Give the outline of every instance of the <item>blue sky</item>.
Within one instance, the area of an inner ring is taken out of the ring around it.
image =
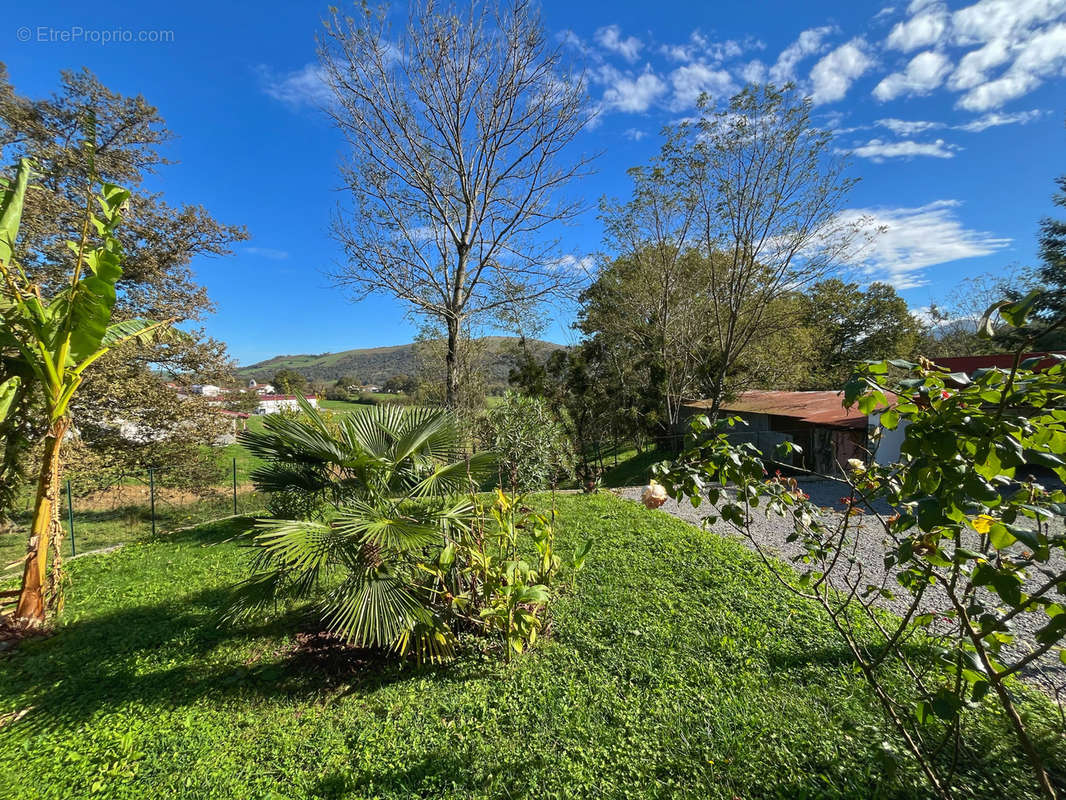
[[[814,99],[817,120],[838,132],[836,147],[852,153],[851,173],[861,178],[848,206],[888,229],[849,271],[857,281],[889,280],[916,309],[947,296],[962,277],[1034,262],[1038,220],[1050,212],[1053,176],[1065,173],[1066,0],[919,0],[893,3],[744,0],[613,0],[609,2],[543,1],[543,18],[550,33],[587,65],[599,123],[574,144],[579,150],[603,150],[594,174],[573,189],[594,204],[600,196],[627,194],[626,168],[645,162],[657,151],[661,126],[690,114],[700,90],[724,100],[747,80],[795,80]],[[165,154],[176,162],[148,186],[174,202],[202,203],[222,222],[244,224],[253,236],[230,257],[198,260],[193,266],[219,308],[206,325],[243,364],[281,353],[320,352],[409,342],[414,329],[394,300],[376,297],[353,305],[322,276],[339,255],[328,235],[329,214],[337,203],[339,137],[313,105],[323,90],[314,65],[314,38],[327,5],[288,2],[151,4],[101,1],[89,13],[83,3],[51,2],[46,9],[22,5],[8,13],[0,55],[18,92],[38,97],[55,90],[60,69],[87,66],[115,91],[142,95],[157,106],[178,138]],[[592,213],[564,233],[563,251],[582,259],[601,248],[600,225]],[[565,310],[547,331],[548,339],[572,341]]]

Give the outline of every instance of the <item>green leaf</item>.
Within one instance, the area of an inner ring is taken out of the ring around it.
[[[1044,292],[1039,289],[1034,289],[1021,299],[1016,302],[999,307],[999,315],[1012,327],[1021,327],[1025,325],[1029,314]]]
[[[890,408],[881,414],[880,419],[880,425],[889,430],[893,430],[897,428],[899,424],[900,418],[898,411],[894,408]]]
[[[20,376],[13,376],[0,384],[0,423],[6,419],[12,404],[17,396],[21,381]]]
[[[986,309],[981,318],[978,327],[978,337],[990,339],[995,336],[995,329],[993,323],[993,318],[997,311],[1010,304],[1010,301],[1004,300],[995,302]]]
[[[0,263],[7,265],[12,263],[15,241],[18,235],[24,206],[24,200],[31,172],[30,160],[24,158],[19,161],[14,185],[6,188],[0,197]]]

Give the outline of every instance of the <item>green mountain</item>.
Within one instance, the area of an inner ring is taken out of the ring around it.
[[[267,360],[238,368],[237,375],[245,379],[254,379],[260,382],[269,381],[278,370],[285,368],[295,370],[309,379],[335,380],[344,376],[355,377],[365,383],[379,384],[396,375],[418,375],[423,359],[419,359],[418,348],[434,347],[435,343],[411,343],[387,347],[356,349],[335,353],[288,355],[276,356]],[[515,337],[490,336],[477,340],[483,361],[482,367],[489,387],[506,384],[509,370],[517,364],[517,348],[519,340]],[[538,359],[544,360],[554,351],[564,347],[551,342],[527,339],[525,343]]]

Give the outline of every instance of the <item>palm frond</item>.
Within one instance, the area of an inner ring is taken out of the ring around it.
[[[249,477],[258,491],[267,493],[291,491],[295,490],[310,493],[323,492],[331,486],[330,478],[324,471],[309,465],[271,463],[254,468]]]
[[[237,435],[239,440],[252,454],[269,461],[316,463],[326,464],[342,462],[355,456],[350,450],[332,436],[301,420],[288,418],[278,415],[271,415],[265,420],[263,432],[243,431]]]
[[[436,467],[411,489],[412,496],[421,497],[438,496],[451,493],[457,493],[476,489],[481,480],[492,475],[496,470],[498,463],[498,456],[491,452],[476,453],[468,459]]]
[[[385,567],[353,569],[349,577],[323,601],[327,627],[356,646],[367,647],[387,646],[392,644],[401,632],[411,627],[415,615],[422,606],[420,599],[408,583]]]
[[[458,447],[459,433],[455,419],[447,411],[437,410],[430,414],[412,413],[393,447],[392,458],[397,465],[408,459],[416,459],[420,457],[426,460],[445,458],[454,454]]]
[[[343,422],[347,435],[363,449],[380,458],[384,458],[390,455],[391,444],[395,436],[394,431],[398,430],[402,424],[406,409],[398,406],[386,405],[384,406],[375,406],[358,415],[351,415]]]
[[[418,609],[413,616],[413,624],[398,635],[390,648],[400,656],[414,655],[420,663],[440,663],[453,657],[456,641],[455,636],[451,629],[426,609]]]
[[[432,524],[386,511],[364,502],[356,502],[341,509],[334,522],[337,531],[349,536],[378,547],[401,551],[411,550],[441,542],[440,530]]]

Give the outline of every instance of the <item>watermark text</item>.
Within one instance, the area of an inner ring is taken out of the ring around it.
[[[115,44],[134,44],[143,43],[154,44],[175,42],[174,30],[152,30],[120,28],[88,28],[80,26],[56,27],[42,26],[19,26],[16,31],[16,38],[19,42],[30,43],[43,43],[78,44],[83,43],[104,45]]]

